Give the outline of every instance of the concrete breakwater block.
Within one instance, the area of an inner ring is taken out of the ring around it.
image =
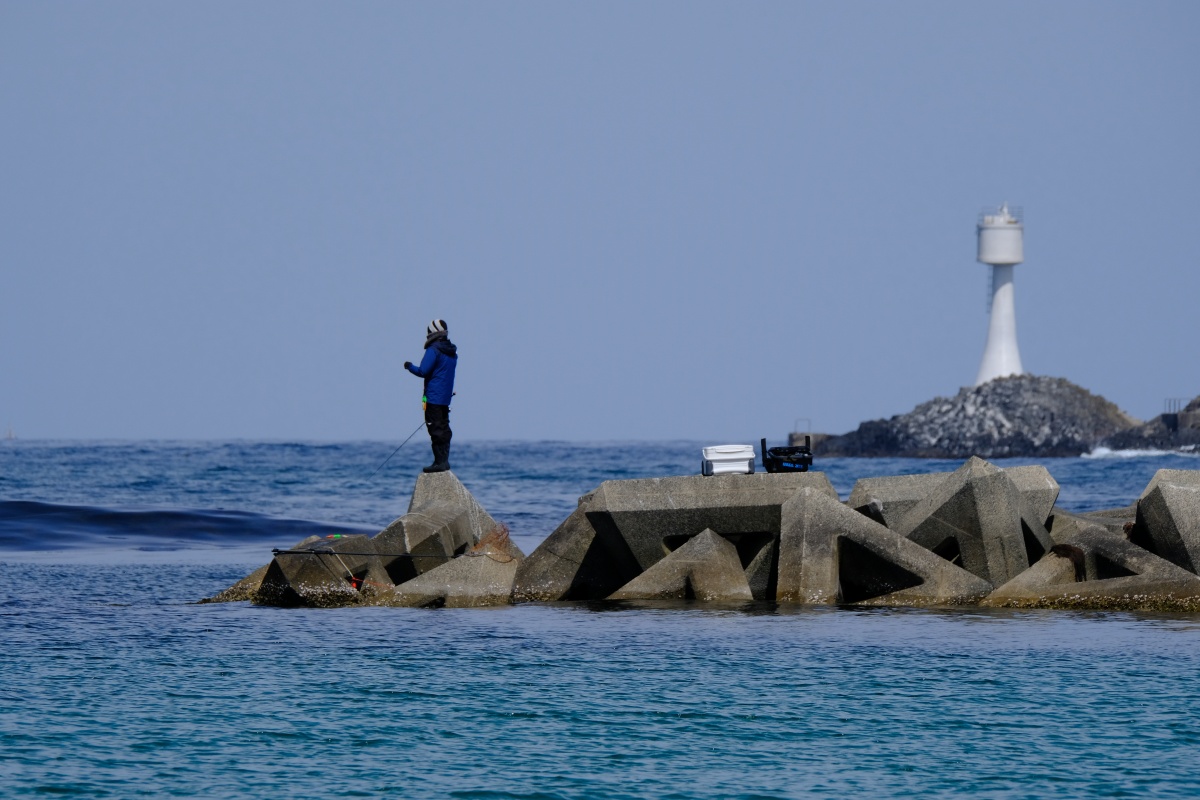
[[[578,509],[528,557],[518,572],[513,594],[516,601],[597,600],[609,597],[692,538],[709,529],[730,542],[737,552],[756,600],[773,600],[776,551],[783,503],[800,489],[809,488],[837,501],[837,494],[823,472],[676,477],[606,482],[581,499]]]
[[[992,590],[991,584],[823,494],[803,488],[784,504],[776,600],[781,603],[820,604],[942,605],[975,603]]]
[[[513,602],[544,602],[570,599],[603,597],[615,589],[608,586],[613,582],[607,576],[606,555],[596,543],[596,532],[587,519],[586,508],[591,496],[586,494],[580,501],[578,507],[518,567],[513,590]]]
[[[1128,506],[1114,509],[1107,509],[1090,512],[1079,512],[1075,514],[1071,514],[1056,506],[1050,522],[1047,526],[1053,532],[1054,521],[1061,517],[1075,517],[1101,526],[1113,533],[1126,536],[1135,524],[1137,509],[1137,505],[1134,503]]]
[[[609,600],[642,600],[691,599],[726,602],[750,601],[754,599],[736,547],[729,541],[708,528],[691,538],[611,595]]]
[[[448,561],[380,594],[372,601],[373,605],[416,607],[478,607],[510,604],[513,584],[518,567],[524,556],[520,549],[508,539],[507,532],[498,527],[496,533],[487,535],[471,550]]]
[[[931,495],[938,487],[955,474],[948,471],[897,476],[885,476],[857,480],[846,503],[852,508],[893,529],[907,513]],[[1003,471],[1010,479],[1026,505],[1023,516],[1045,525],[1052,512],[1061,488],[1044,466],[1006,467]]]
[[[1144,498],[1148,495],[1158,486],[1163,483],[1167,483],[1182,486],[1200,486],[1200,470],[1158,469],[1138,499]]]
[[[1194,573],[1200,572],[1200,471],[1158,470],[1137,502],[1134,538],[1149,549],[1176,565]]]
[[[1200,577],[1132,543],[1128,539],[1082,517],[1063,515],[1057,518],[1053,534],[1057,544],[1035,565],[999,588],[983,600],[983,605],[1009,607],[1086,608],[1094,609],[1200,610]]]
[[[580,499],[578,506],[527,559],[452,473],[422,474],[407,512],[374,536],[336,536],[306,539],[207,601],[249,600],[261,604],[320,607],[354,605],[469,607],[536,601],[694,599],[700,601],[927,606],[977,604],[989,606],[1200,610],[1200,473],[1168,470],[1158,473],[1134,506],[1076,514],[1054,506],[1060,488],[1043,467],[1000,468],[974,457],[953,473],[861,480],[844,505],[823,473],[727,475],[608,481]]]
[[[1005,471],[981,459],[973,457],[939,484],[931,493],[907,511],[894,527],[896,532],[996,586],[1004,584],[1036,562],[1053,544],[1040,516],[1046,500],[1027,501],[1014,481]]]
[[[464,552],[476,542],[465,505],[435,501],[409,512],[396,520],[373,538],[373,545],[384,560],[389,577],[393,583],[400,584],[437,567]]]
[[[781,505],[795,492],[804,488],[813,488],[836,500],[838,495],[823,472],[699,476],[604,482],[593,494],[587,515],[594,528],[603,535],[607,534],[624,544],[619,549],[624,565],[639,571],[645,570],[664,557],[663,542],[669,536],[690,537],[710,528],[726,536],[779,531]]]
[[[210,597],[204,598],[198,602],[202,603],[214,603],[247,601],[252,600],[261,585],[262,581],[271,565],[267,564],[259,568],[227,588]]]
[[[1037,465],[1004,468],[1002,472],[1009,477],[1023,501],[1022,517],[1032,523],[1036,522],[1040,527],[1045,528],[1060,494],[1061,487],[1045,467]]]
[[[408,509],[409,514],[427,507],[439,504],[462,509],[466,514],[470,540],[472,544],[479,542],[483,537],[496,528],[497,523],[470,492],[451,471],[435,473],[423,473],[418,477]]]
[[[252,598],[259,605],[327,607],[358,604],[363,600],[360,591],[392,585],[380,559],[367,536],[346,536],[318,540],[307,545],[277,553]]]
[[[1063,588],[1083,579],[1083,551],[1064,545],[1054,545],[1050,551],[1031,567],[991,593],[980,604],[987,606],[1020,606],[1048,602],[1051,595],[1058,597],[1064,595]]]
[[[847,503],[850,507],[890,528],[894,528],[902,517],[934,491],[939,484],[952,474],[947,471],[897,476],[888,476],[860,479],[854,484]]]
[[[272,562],[204,602],[247,600],[264,605],[324,607],[371,603],[376,596],[452,560],[479,542],[480,537],[497,525],[452,472],[420,474],[407,512],[374,536],[311,537],[286,550],[278,551]]]

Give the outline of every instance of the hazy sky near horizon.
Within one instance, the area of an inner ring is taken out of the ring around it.
[[[1066,377],[1143,419],[1161,413],[1164,398],[1200,395],[1200,206],[1200,2],[496,2],[0,2],[0,429],[22,438],[402,439],[420,423],[420,382],[400,365],[419,358],[428,319],[444,317],[462,354],[452,421],[456,438],[754,441],[806,426],[836,434],[972,383],[986,339],[987,268],[974,261],[976,214],[1005,201],[1025,208],[1026,260],[1014,277],[1021,356],[1028,372]]]

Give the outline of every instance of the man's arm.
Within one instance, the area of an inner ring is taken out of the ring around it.
[[[408,370],[413,374],[419,377],[424,378],[431,374],[431,372],[437,359],[437,351],[433,348],[426,348],[421,364],[418,367],[406,362]]]

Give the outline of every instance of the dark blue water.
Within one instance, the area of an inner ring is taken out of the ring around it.
[[[306,610],[194,604],[268,560],[270,551],[321,529],[377,529],[404,512],[425,448],[404,449],[373,481],[367,478],[397,443],[7,443],[0,449],[0,797],[61,794],[85,796],[586,798],[931,796],[936,797],[1194,797],[1200,779],[1200,617],[1185,615],[747,607],[558,605],[466,610],[360,609]],[[455,472],[528,553],[574,506],[577,497],[606,479],[696,473],[699,443],[644,444],[455,443]],[[1132,503],[1157,468],[1199,468],[1195,457],[1145,456],[1043,461],[1063,486],[1062,505],[1079,511]],[[844,498],[858,477],[956,468],[957,462],[846,460],[819,462]]]

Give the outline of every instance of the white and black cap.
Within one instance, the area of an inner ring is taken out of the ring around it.
[[[445,339],[447,336],[447,326],[445,321],[440,319],[433,319],[427,327],[427,334],[425,346],[428,347],[434,342],[440,339]]]

